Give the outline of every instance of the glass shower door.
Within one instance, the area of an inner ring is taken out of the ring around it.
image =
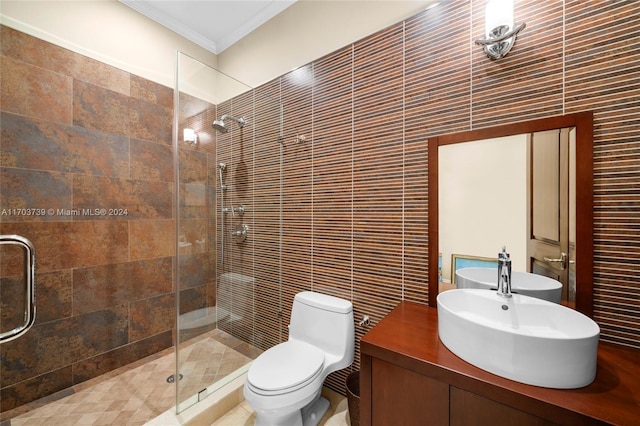
[[[177,331],[176,354],[176,403],[178,412],[182,411],[247,371],[249,363],[262,351],[256,345],[255,321],[256,315],[256,287],[260,285],[256,275],[254,252],[256,212],[254,202],[253,163],[254,149],[261,127],[271,120],[279,118],[277,102],[265,102],[267,113],[256,111],[254,89],[182,53],[178,53],[175,99],[174,152],[177,215],[176,230]]]

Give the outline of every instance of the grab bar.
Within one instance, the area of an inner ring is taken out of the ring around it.
[[[35,293],[35,249],[32,243],[27,239],[21,236],[15,235],[0,235],[0,245],[18,245],[24,249],[24,268],[26,288],[25,291],[25,302],[24,323],[12,330],[0,334],[0,343],[7,342],[18,338],[27,332],[34,323],[36,314]]]

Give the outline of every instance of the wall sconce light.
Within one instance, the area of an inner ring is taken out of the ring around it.
[[[516,42],[517,34],[527,25],[524,23],[514,26],[513,13],[513,0],[488,0],[486,4],[485,13],[485,39],[481,39],[475,40],[475,44],[482,45],[485,52],[490,59],[497,60],[506,56]]]
[[[183,133],[183,141],[190,144],[197,144],[198,140],[198,138],[197,133],[193,130],[195,129],[188,128],[184,128]]]

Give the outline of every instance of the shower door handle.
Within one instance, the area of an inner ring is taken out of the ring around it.
[[[27,332],[34,323],[36,314],[35,295],[35,249],[32,243],[26,238],[16,235],[0,235],[0,245],[19,245],[24,251],[24,258],[25,294],[24,302],[25,306],[24,319],[23,324],[9,331],[0,334],[0,343],[7,342],[18,338]]]

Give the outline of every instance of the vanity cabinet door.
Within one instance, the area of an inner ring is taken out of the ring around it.
[[[548,426],[557,424],[525,412],[499,403],[492,400],[467,391],[462,390],[451,386],[450,392],[451,404],[451,426],[471,426],[502,425],[527,426]]]
[[[372,424],[381,426],[396,425],[408,426],[413,425],[421,426],[428,425],[449,425],[449,385],[375,358],[372,359]]]

